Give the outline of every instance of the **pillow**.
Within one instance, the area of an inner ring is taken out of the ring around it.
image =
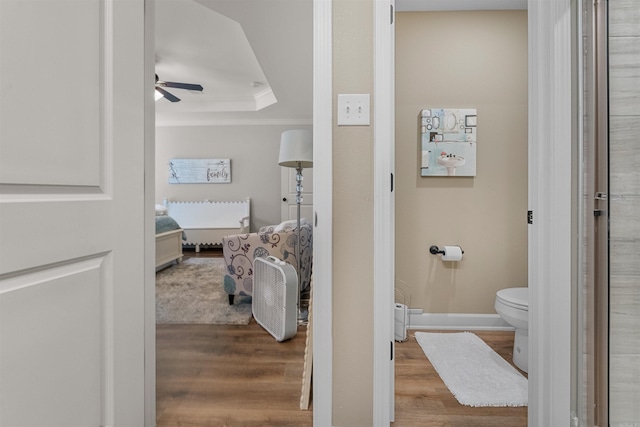
[[[268,226],[262,226],[259,230],[258,232],[261,233],[273,233],[275,228],[275,226],[274,225],[270,225]]]
[[[293,219],[295,220],[288,220],[283,222],[274,228],[274,232],[291,231],[296,230],[297,226],[297,220]],[[305,218],[301,218],[300,221],[301,226],[307,224],[307,220]]]
[[[167,208],[164,206],[160,204],[156,204],[155,207],[155,212],[156,216],[160,216],[167,215]]]

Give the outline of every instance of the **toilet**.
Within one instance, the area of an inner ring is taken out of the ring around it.
[[[494,307],[497,313],[508,323],[515,328],[515,335],[513,351],[513,361],[515,365],[523,371],[528,373],[528,287],[519,287],[517,288],[508,288],[500,290],[496,293],[496,298]]]

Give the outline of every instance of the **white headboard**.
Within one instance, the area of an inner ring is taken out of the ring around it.
[[[167,209],[168,215],[175,219],[178,224],[184,229],[187,236],[187,244],[221,244],[222,237],[227,234],[248,233],[250,229],[250,197],[242,201],[192,201],[174,202],[163,198],[163,204]]]

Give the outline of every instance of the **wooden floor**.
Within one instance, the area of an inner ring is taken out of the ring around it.
[[[312,426],[312,410],[304,411],[299,410],[306,328],[300,327],[297,335],[292,339],[282,343],[277,342],[253,320],[248,326],[212,325],[157,325],[157,427],[251,427],[255,426],[300,427]],[[527,425],[527,408],[474,408],[460,405],[444,384],[427,359],[410,331],[408,341],[396,344],[396,418],[393,427],[425,426],[430,427],[518,427]],[[510,362],[513,342],[513,332],[475,332],[499,354]],[[196,256],[217,256],[204,253]]]
[[[300,327],[298,334],[291,340],[279,343],[253,320],[248,326],[226,325],[157,325],[157,427],[278,426],[312,426],[312,412],[299,410],[306,331],[306,327]]]
[[[473,427],[477,426],[496,427],[527,427],[527,407],[480,408],[464,406],[459,403],[444,384],[435,370],[429,362],[413,335],[413,331],[409,331],[409,338],[406,342],[396,343],[395,383],[396,391],[395,395],[396,413],[394,427],[411,427],[415,426],[436,427]],[[514,332],[495,332],[473,331],[502,357],[511,363]]]

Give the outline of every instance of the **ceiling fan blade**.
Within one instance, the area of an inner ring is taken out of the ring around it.
[[[201,85],[197,84],[182,83],[174,82],[166,82],[162,81],[164,82],[158,82],[164,87],[183,89],[197,91],[203,91],[203,87]]]
[[[157,85],[155,89],[162,94],[165,98],[171,102],[178,102],[181,100],[169,92],[159,87]]]

